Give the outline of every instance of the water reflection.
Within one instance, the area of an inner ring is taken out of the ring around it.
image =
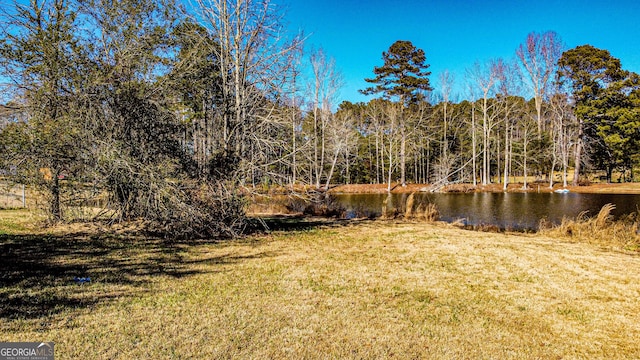
[[[536,230],[542,218],[554,224],[560,223],[563,217],[574,218],[586,210],[590,216],[595,216],[604,204],[611,203],[617,205],[612,215],[619,217],[636,212],[640,203],[640,195],[585,194],[571,193],[566,194],[546,193],[480,193],[462,194],[458,193],[444,194],[417,193],[414,198],[416,205],[420,203],[434,203],[439,211],[441,220],[450,221],[460,220],[467,225],[494,225],[503,229],[524,230]],[[370,217],[381,216],[386,194],[337,194],[334,199],[339,205],[346,209],[346,213],[352,217],[361,216]],[[403,213],[407,194],[392,194],[388,204]]]

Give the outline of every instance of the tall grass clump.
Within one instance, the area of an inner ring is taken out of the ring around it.
[[[615,220],[611,213],[616,208],[614,204],[609,203],[604,205],[595,217],[589,217],[586,212],[582,212],[574,219],[564,218],[560,224],[555,226],[547,227],[541,224],[541,233],[553,236],[566,237],[576,240],[604,246],[636,251],[640,250],[639,222],[638,213],[632,213],[623,218]]]
[[[434,222],[439,220],[439,212],[435,204],[433,203],[429,203],[420,208],[419,214],[420,213],[421,214],[421,218],[428,222]]]
[[[414,213],[414,197],[415,193],[411,193],[407,198],[406,200],[405,209],[405,218],[409,219],[413,217]]]
[[[411,193],[407,198],[405,204],[405,210],[404,219],[420,219],[429,222],[439,221],[439,212],[435,204],[431,203],[425,203],[420,202],[416,207],[416,203],[414,195],[416,193]]]
[[[391,193],[390,192],[383,202],[381,212],[381,217],[384,219],[391,219],[395,218],[398,213],[398,209],[393,205]]]

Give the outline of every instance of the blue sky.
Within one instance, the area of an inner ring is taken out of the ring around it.
[[[457,88],[463,88],[465,69],[473,65],[476,60],[483,62],[493,58],[512,59],[517,48],[530,32],[544,32],[550,30],[557,32],[569,49],[586,43],[610,51],[613,56],[620,59],[624,69],[640,72],[640,0],[611,1],[566,1],[546,0],[530,1],[522,0],[470,1],[363,0],[327,0],[321,1],[277,0],[287,8],[287,20],[292,31],[303,30],[308,34],[307,49],[321,47],[336,60],[336,66],[344,75],[345,84],[338,99],[356,102],[370,100],[357,91],[368,86],[364,79],[373,77],[373,67],[382,65],[381,53],[397,40],[408,40],[426,52],[427,62],[430,66],[432,86],[437,87],[439,73],[446,69],[454,74]]]

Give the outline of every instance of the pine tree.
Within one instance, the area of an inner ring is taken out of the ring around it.
[[[432,90],[428,77],[431,73],[427,70],[429,66],[426,62],[425,52],[421,49],[415,47],[410,41],[398,40],[391,46],[387,52],[383,52],[382,57],[385,65],[378,67],[374,67],[374,73],[376,77],[364,80],[375,85],[359,91],[366,95],[370,95],[382,93],[383,97],[390,100],[397,99],[404,106],[421,98],[421,92]],[[402,113],[398,124],[401,137],[400,152],[400,166],[402,187],[406,185],[406,140],[407,136],[406,123]]]

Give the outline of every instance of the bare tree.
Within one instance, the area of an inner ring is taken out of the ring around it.
[[[470,125],[469,132],[471,136],[472,143],[471,147],[472,153],[471,157],[472,167],[472,180],[473,186],[477,186],[477,150],[476,127],[476,116],[477,98],[475,85],[471,82],[467,82],[467,89],[470,100],[471,107],[470,110]],[[468,76],[472,70],[467,70]]]
[[[441,152],[443,157],[447,158],[448,144],[447,136],[448,124],[448,118],[449,114],[447,112],[452,90],[454,83],[454,78],[452,74],[447,70],[446,70],[440,74],[439,79],[440,90],[442,98],[442,109],[443,129],[442,144],[442,148]]]
[[[297,51],[293,51],[292,53],[294,61],[294,66],[292,67],[289,90],[291,102],[290,106],[291,116],[291,186],[295,185],[297,180],[297,152],[298,152],[296,139],[297,139],[298,128],[300,125],[300,112],[298,107],[301,105],[301,101],[298,101],[298,83],[299,71],[298,69],[302,53],[302,49],[298,47]]]
[[[406,109],[405,115],[409,130],[407,133],[409,141],[409,158],[413,152],[414,162],[414,181],[426,183],[430,167],[430,145],[433,141],[441,143],[441,139],[438,134],[439,130],[438,120],[430,103],[423,98],[412,104]]]
[[[543,101],[548,97],[551,83],[556,72],[558,60],[559,60],[565,47],[559,35],[553,31],[549,31],[541,34],[533,32],[527,35],[526,41],[517,48],[516,54],[527,74],[527,78],[530,90],[533,92],[535,104],[537,125],[539,135],[545,128],[545,124],[542,118],[542,111]]]
[[[387,190],[390,194],[392,187],[392,176],[395,164],[394,163],[394,157],[399,141],[402,146],[405,133],[399,131],[398,125],[401,120],[403,109],[403,104],[399,103],[385,102],[384,111],[386,126],[384,133],[386,134],[387,140],[386,154],[388,158],[387,175]]]
[[[483,64],[476,62],[469,74],[471,80],[481,93],[482,97],[481,107],[482,117],[483,142],[482,151],[482,168],[481,179],[482,185],[486,185],[490,183],[490,142],[493,116],[489,113],[492,109],[493,105],[490,101],[490,97],[493,93],[497,79],[494,66],[491,62]]]
[[[337,93],[342,85],[342,76],[335,66],[335,59],[327,57],[323,50],[319,49],[311,53],[310,60],[311,66],[313,73],[313,83],[312,87],[313,99],[312,107],[313,119],[313,139],[314,153],[313,164],[316,188],[320,188],[322,178],[325,173],[327,140],[327,131],[329,124],[333,118],[333,114],[332,109],[335,103]]]
[[[577,129],[578,127],[577,120],[569,102],[567,94],[558,93],[550,98],[549,105],[551,115],[553,135],[553,145],[554,157],[559,156],[560,164],[562,168],[562,179],[563,187],[568,186],[568,164],[572,152],[572,148],[577,142]],[[549,186],[552,186],[552,179]]]
[[[251,150],[270,149],[269,140],[257,136],[256,128],[268,126],[269,122],[275,119],[271,116],[277,103],[269,98],[269,94],[280,94],[284,85],[292,76],[295,56],[289,56],[300,48],[302,41],[300,36],[289,39],[284,38],[283,14],[270,0],[196,0],[193,19],[207,29],[215,42],[210,50],[215,54],[216,69],[220,76],[219,96],[214,103],[219,134],[215,148],[220,164],[252,164],[239,160],[248,158]],[[281,118],[276,126],[283,127],[284,123]]]
[[[522,160],[523,176],[523,190],[528,190],[527,174],[528,176],[529,153],[531,150],[529,146],[532,140],[532,134],[535,130],[536,124],[535,120],[531,118],[532,117],[526,114],[522,117],[519,128],[521,141],[522,145],[522,152],[521,156]]]
[[[328,142],[327,146],[331,155],[331,164],[326,177],[325,189],[328,189],[336,167],[337,162],[342,154],[347,154],[354,144],[355,134],[355,118],[352,109],[339,109],[331,122],[326,129]]]
[[[376,183],[383,183],[385,176],[385,137],[385,133],[387,128],[387,124],[385,110],[388,105],[387,101],[375,99],[368,103],[366,110],[366,115],[368,118],[371,125],[375,141]]]
[[[494,63],[494,71],[498,80],[497,88],[498,96],[498,100],[501,105],[502,119],[504,134],[503,153],[504,157],[503,180],[503,190],[507,190],[508,186],[509,172],[511,167],[512,153],[513,131],[517,118],[520,114],[518,111],[523,105],[520,98],[514,96],[519,93],[520,87],[520,79],[519,72],[515,63],[510,63],[500,59]]]

